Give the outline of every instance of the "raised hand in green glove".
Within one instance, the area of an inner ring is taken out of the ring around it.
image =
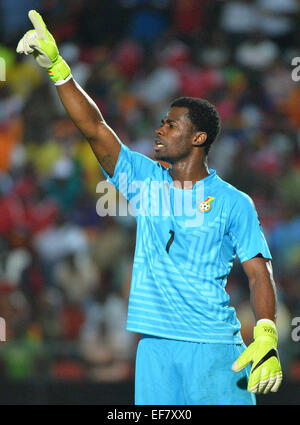
[[[261,393],[265,394],[269,392],[276,392],[281,384],[282,378],[282,372],[277,347],[278,337],[275,324],[269,320],[263,319],[258,321],[256,326],[254,328],[254,342],[250,344],[237,360],[233,363],[232,368],[233,372],[238,372],[245,367],[251,362],[253,362],[248,383],[248,392],[259,394]]]
[[[60,55],[55,40],[48,30],[40,14],[34,10],[30,10],[28,14],[29,18],[33,24],[34,30],[29,30],[22,38],[19,42],[16,51],[19,53],[24,53],[27,55],[33,55],[39,65],[47,70],[50,77],[56,85],[62,84],[71,78],[71,72],[69,67]]]

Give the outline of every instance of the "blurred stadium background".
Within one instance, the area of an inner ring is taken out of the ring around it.
[[[132,400],[135,350],[139,336],[125,332],[127,302],[135,237],[135,223],[133,217],[101,217],[95,210],[100,195],[96,192],[97,183],[104,178],[89,146],[66,115],[47,75],[32,59],[14,54],[18,39],[31,27],[26,13],[34,7],[42,14],[75,78],[98,104],[106,120],[124,142],[133,149],[151,156],[154,133],[170,101],[180,95],[206,98],[216,105],[223,122],[222,134],[211,151],[209,164],[225,179],[253,197],[273,256],[273,264],[279,299],[278,322],[280,339],[279,346],[284,373],[284,382],[279,393],[257,398],[259,404],[300,404],[300,343],[292,339],[292,319],[300,316],[300,84],[292,79],[292,58],[300,56],[300,0],[241,0],[233,1],[211,0],[0,0],[0,55],[6,62],[6,80],[0,83],[0,314],[6,321],[7,342],[0,342],[0,404],[131,404]],[[250,307],[247,279],[237,261],[226,286],[242,324],[242,331],[246,344],[251,341],[254,318]]]

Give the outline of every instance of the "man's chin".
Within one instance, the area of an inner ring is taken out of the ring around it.
[[[155,151],[154,152],[154,159],[161,161],[170,162],[169,158],[165,155],[159,152]]]

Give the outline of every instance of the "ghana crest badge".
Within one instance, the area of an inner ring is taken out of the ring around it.
[[[208,198],[204,201],[203,201],[200,203],[199,203],[198,207],[201,212],[208,212],[211,208],[211,202],[216,198],[208,196]]]

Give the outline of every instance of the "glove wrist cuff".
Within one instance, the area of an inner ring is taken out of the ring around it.
[[[275,327],[276,327],[276,326],[275,322],[269,319],[259,319],[256,323],[256,325],[261,324],[259,323],[265,322],[269,323]]]
[[[259,320],[254,328],[254,339],[256,340],[259,338],[265,338],[270,339],[276,343],[277,345],[278,337],[276,326],[275,323],[270,320],[266,319],[261,319],[263,320]]]
[[[69,67],[62,57],[59,55],[58,57],[51,67],[47,68],[48,75],[55,84],[55,85],[59,85],[63,84],[71,78],[71,71]]]

